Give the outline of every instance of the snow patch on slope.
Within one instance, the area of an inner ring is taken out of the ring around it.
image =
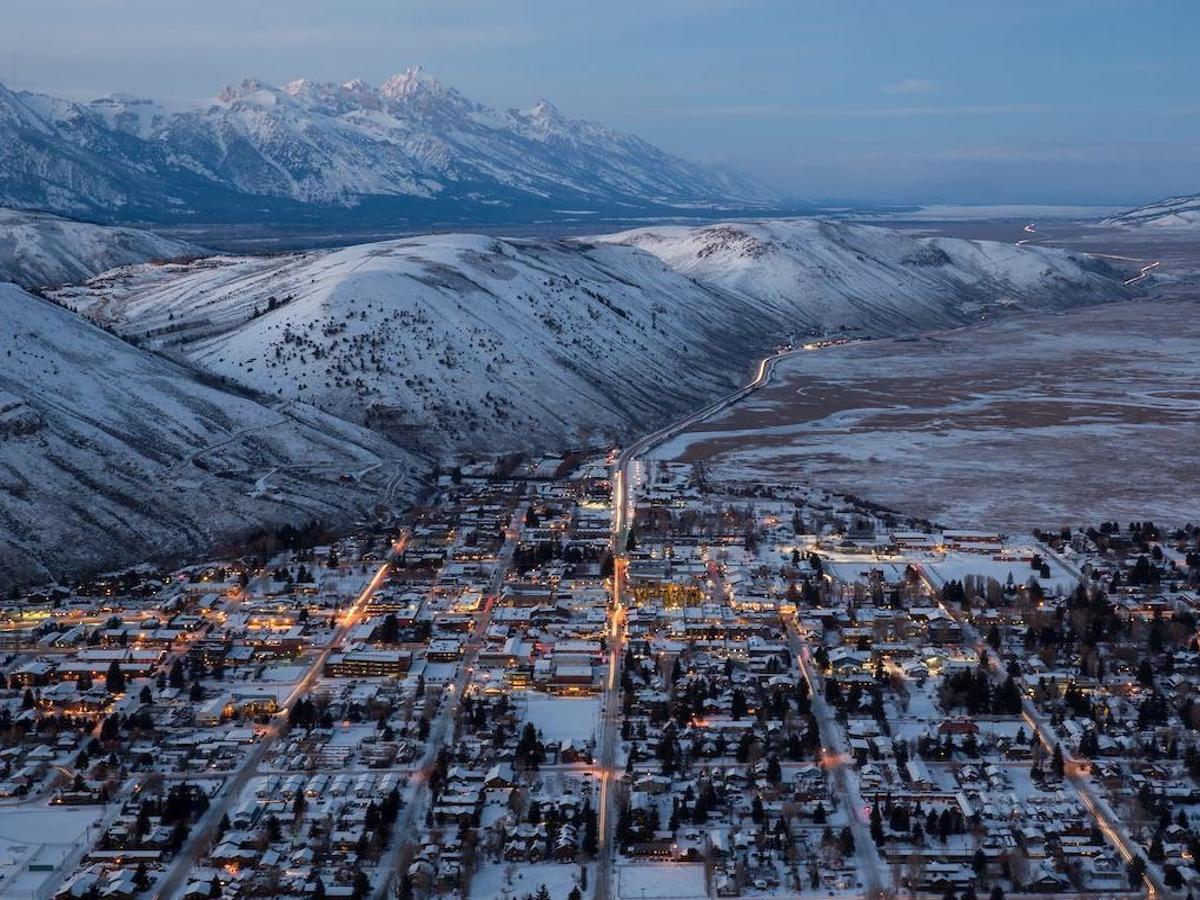
[[[1144,228],[1194,230],[1200,228],[1200,195],[1188,195],[1164,199],[1154,203],[1132,209],[1115,216],[1103,220],[1102,224],[1123,228]]]
[[[12,281],[27,287],[65,284],[84,280],[114,267],[163,259],[196,256],[206,252],[197,246],[137,229],[96,225],[62,218],[48,214],[0,208],[0,281]]]

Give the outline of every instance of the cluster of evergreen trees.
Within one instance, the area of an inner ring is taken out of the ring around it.
[[[980,665],[969,671],[959,671],[946,676],[940,688],[940,699],[943,709],[949,710],[958,707],[965,707],[967,713],[973,716],[990,714],[999,715],[1019,715],[1022,708],[1022,695],[1015,678],[1016,673],[1011,671],[999,687],[994,686],[984,666]]]

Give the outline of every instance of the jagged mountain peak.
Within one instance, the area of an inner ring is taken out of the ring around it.
[[[382,108],[382,101],[378,90],[364,80],[356,79],[340,84],[332,82],[319,82],[303,78],[286,83],[282,89],[287,95],[316,110],[332,115],[338,115],[357,110],[378,110]]]
[[[239,102],[252,101],[261,105],[272,105],[278,102],[287,93],[275,87],[256,78],[248,77],[235,85],[227,85],[218,92],[216,99],[218,104],[229,106]]]
[[[541,98],[526,113],[530,118],[548,120],[552,121],[561,120],[564,118],[556,106],[548,100]]]
[[[255,77],[225,86],[210,103],[171,109],[151,101],[112,98],[92,104],[0,90],[0,206],[35,208],[107,222],[320,222],[327,227],[448,221],[486,222],[544,220],[566,210],[622,215],[681,215],[700,209],[744,210],[773,206],[776,195],[758,183],[672,156],[635,137],[584,120],[568,118],[546,99],[525,110],[499,114],[413,66],[376,87],[361,79],[338,83],[299,78],[278,87]]]
[[[400,97],[422,90],[438,93],[445,91],[445,87],[437,79],[425,72],[423,65],[415,64],[403,71],[390,76],[381,86],[381,91],[385,96],[394,97]]]
[[[510,109],[507,114],[508,120],[525,133],[542,140],[549,136],[570,131],[573,124],[579,124],[594,128],[602,128],[588,123],[574,123],[569,119],[552,103],[545,99],[539,99],[533,106],[526,109]]]
[[[379,88],[379,93],[384,99],[389,110],[394,113],[424,118],[465,116],[475,112],[488,113],[485,107],[468,99],[455,89],[447,86],[425,72],[421,65],[416,65],[387,79]]]

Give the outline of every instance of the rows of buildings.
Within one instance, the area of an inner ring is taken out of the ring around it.
[[[1200,777],[1197,530],[1117,522],[1015,538],[968,528],[940,529],[807,486],[723,481],[686,463],[652,460],[636,465],[625,530],[614,538],[612,458],[579,456],[458,468],[441,478],[435,498],[396,527],[336,536],[292,531],[223,559],[170,571],[149,567],[15,596],[0,617],[0,896],[40,898],[474,898],[906,896],[1187,894],[1200,882]]]

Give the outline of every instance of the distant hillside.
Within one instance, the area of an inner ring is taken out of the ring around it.
[[[170,239],[142,230],[82,223],[47,214],[0,208],[0,281],[10,281],[28,287],[77,283],[112,268],[133,263],[200,255],[208,252],[192,244]]]
[[[644,250],[661,259],[671,269],[707,285],[752,299],[758,314],[791,323],[794,330],[827,333],[847,329],[871,335],[889,335],[973,323],[1020,310],[1056,309],[1117,299],[1130,295],[1119,283],[1118,273],[1104,261],[1060,250],[1007,243],[918,236],[873,226],[814,220],[779,220],[692,228],[672,227],[639,229],[599,239]]]
[[[1200,194],[1169,198],[1132,209],[1104,220],[1102,224],[1126,228],[1200,229]]]

